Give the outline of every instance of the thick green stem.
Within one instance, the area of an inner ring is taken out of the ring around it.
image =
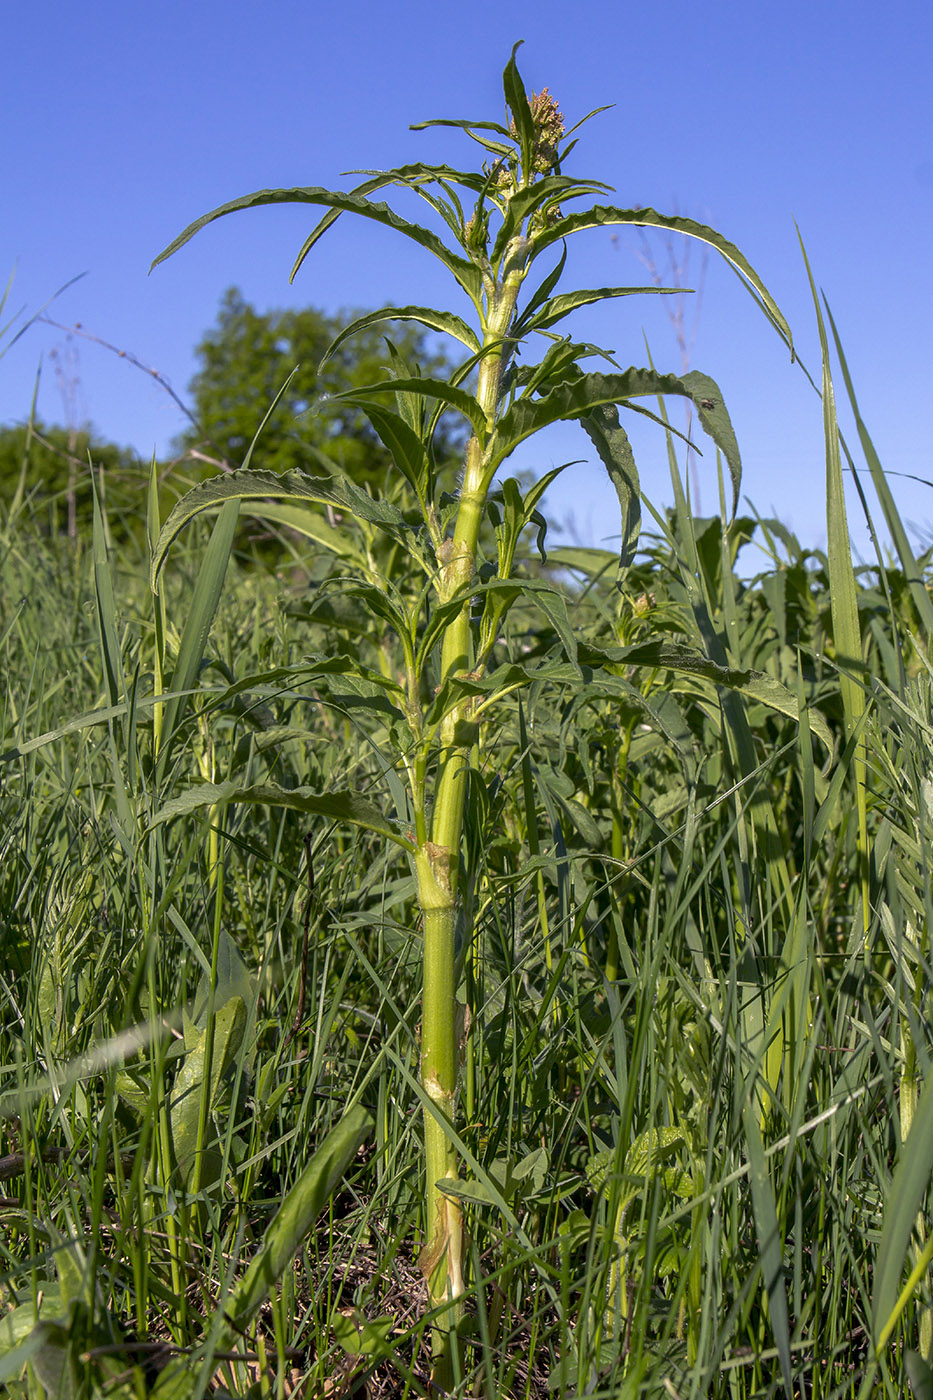
[[[458,1180],[457,1157],[447,1126],[455,1120],[460,1050],[456,993],[456,946],[460,850],[471,748],[476,738],[468,700],[452,705],[441,725],[439,765],[430,840],[420,840],[416,863],[418,894],[424,926],[424,972],[421,1041],[421,1077],[429,1104],[425,1106],[426,1238],[420,1261],[434,1306],[446,1307],[434,1331],[435,1381],[440,1384],[449,1371],[451,1333],[459,1318],[463,1279],[462,1214],[458,1203],[436,1184]],[[474,574],[477,545],[489,484],[483,445],[475,434],[468,443],[461,496],[453,538],[446,544],[438,593],[443,601],[468,587]],[[484,342],[487,351],[479,366],[477,396],[490,435],[495,429],[503,355],[502,342],[512,317],[524,270],[517,268],[496,288],[487,315]],[[473,661],[469,598],[448,625],[442,642],[441,679],[470,672]]]

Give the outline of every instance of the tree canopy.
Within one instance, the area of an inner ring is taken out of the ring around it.
[[[252,464],[277,473],[296,468],[314,472],[321,466],[309,448],[324,452],[331,464],[357,481],[382,485],[391,459],[362,412],[347,405],[319,411],[324,397],[386,378],[393,370],[386,334],[406,362],[426,374],[443,371],[443,357],[428,342],[424,332],[385,323],[362,330],[341,344],[319,372],[319,363],[340,329],[353,318],[353,313],[332,317],[317,309],[256,311],[236,288],[230,288],[222,299],[216,321],[196,347],[199,367],[189,386],[195,423],[176,443],[181,450],[195,449],[230,466],[240,466],[263,419],[290,374],[295,371],[263,430]],[[434,443],[441,457],[453,450],[452,432],[439,433]]]

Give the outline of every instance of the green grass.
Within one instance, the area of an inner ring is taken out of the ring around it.
[[[563,119],[548,91],[527,97],[512,54],[503,79],[509,126],[462,123],[497,160],[494,172],[405,166],[344,195],[311,187],[247,195],[191,224],[158,262],[216,216],[295,198],[327,209],[297,262],[343,210],[387,224],[439,256],[474,306],[475,324],[415,305],[378,313],[447,331],[469,354],[443,381],[414,372],[392,351],[393,377],[334,398],[362,405],[400,471],[373,493],[342,476],[270,475],[259,458],[182,494],[189,481],[93,478],[89,523],[64,540],[26,457],[0,530],[0,1381],[13,1398],[103,1396],[191,1400],[204,1396],[672,1397],[676,1400],[933,1396],[931,905],[933,682],[928,553],[915,559],[860,412],[834,321],[818,298],[828,550],[808,551],[777,521],[735,515],[742,463],[718,386],[704,374],[584,373],[594,349],[551,333],[574,308],[635,288],[553,293],[563,260],[522,300],[532,261],[578,230],[608,223],[652,225],[704,240],[729,260],[789,347],[791,331],[744,255],[711,228],[646,210],[560,208],[605,188],[561,174]],[[552,421],[580,419],[619,491],[623,557],[574,547],[544,553],[539,484],[492,478],[518,443]],[[894,555],[853,565],[843,486],[851,450],[838,431],[831,342]],[[663,396],[686,397],[719,455],[719,514],[692,515]],[[657,394],[675,505],[660,514],[644,498],[618,411]],[[453,408],[471,425],[457,498],[442,490],[433,444],[441,412]],[[412,187],[445,223],[454,247],[367,198],[387,184]],[[512,363],[517,345],[545,336],[541,363]]]
[[[457,1144],[469,1232],[467,1309],[454,1367],[459,1395],[924,1396],[930,1347],[930,1003],[931,671],[916,603],[926,561],[901,560],[850,574],[864,667],[852,672],[862,711],[850,721],[835,657],[832,566],[773,522],[694,520],[684,506],[663,518],[619,597],[600,553],[555,550],[581,655],[587,644],[692,643],[719,666],[767,673],[799,696],[803,723],[705,676],[621,664],[574,692],[539,685],[499,714],[467,815],[474,939],[462,992],[471,1008]],[[148,593],[145,558],[40,537],[26,512],[4,522],[0,548],[3,666],[2,921],[2,1371],[10,1395],[170,1393],[177,1382],[236,1395],[347,1394],[366,1377],[372,1395],[425,1394],[431,1356],[422,1286],[410,1240],[423,1229],[419,1089],[420,945],[412,872],[396,847],[327,819],[253,804],[152,827],[151,815],[198,778],[367,793],[387,811],[397,797],[379,705],[312,658],[339,655],[327,578],[297,552],[283,577],[236,552],[191,701],[176,713],[183,741],[156,753],[151,696],[157,661],[169,675],[204,553],[196,541],[182,552],[163,606]],[[356,1103],[369,1113],[318,1195],[237,1329],[226,1322],[278,1207]],[[504,645],[513,657],[545,656],[560,639],[531,608],[515,612]],[[853,783],[865,771],[864,831]],[[357,645],[379,656],[371,627]]]

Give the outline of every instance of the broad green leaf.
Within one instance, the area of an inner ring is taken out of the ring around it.
[[[605,650],[581,643],[578,647],[578,659],[582,665],[611,665],[664,667],[700,676],[714,683],[739,692],[799,722],[798,700],[789,689],[768,674],[750,669],[739,670],[719,665],[704,654],[683,644],[652,640],[645,643]],[[832,734],[824,717],[816,709],[808,709],[808,720],[811,730],[818,735],[831,755],[833,749]]]
[[[761,279],[738,248],[712,228],[685,217],[663,215],[651,208],[629,209],[598,205],[587,210],[575,212],[559,220],[535,238],[535,252],[580,230],[603,226],[626,225],[662,228],[691,237],[706,243],[718,251],[733,268],[793,353],[793,342],[789,325]]]
[[[337,475],[330,479],[313,478],[294,470],[280,474],[256,470],[240,471],[212,478],[191,490],[177,502],[163,526],[152,559],[150,580],[153,591],[157,591],[158,577],[169,549],[184,526],[199,513],[231,501],[274,499],[281,500],[301,500],[329,506],[384,528],[404,533],[407,528],[401,512],[387,502],[375,500],[347,478]]]
[[[500,419],[490,457],[490,471],[508,456],[520,442],[551,423],[585,417],[601,406],[618,405],[634,407],[628,400],[647,396],[674,394],[696,402],[695,391],[684,379],[672,374],[662,374],[650,369],[632,367],[618,374],[585,374],[566,380],[539,398],[520,398]],[[741,478],[741,466],[731,425],[724,431],[728,418],[707,411],[708,423],[702,423],[727,458],[734,483]]]
[[[905,1367],[911,1387],[912,1400],[933,1400],[933,1366],[917,1352],[911,1349],[906,1349],[904,1355]]]
[[[519,41],[513,48],[510,59],[503,73],[503,86],[506,103],[511,113],[518,142],[521,148],[523,172],[527,179],[530,175],[530,158],[535,139],[535,129],[530,103],[517,67],[515,56],[523,41]]]
[[[207,1055],[207,1026],[200,1030],[192,1023],[186,1036],[187,1052],[175,1079],[170,1102],[171,1130],[176,1164],[183,1180],[187,1180],[194,1164],[198,1136],[202,1089]],[[215,1014],[208,1101],[211,1108],[217,1103],[222,1079],[233,1062],[242,1043],[247,1020],[246,1006],[241,996],[234,996],[225,1002]],[[202,1173],[202,1182],[207,1176]]]
[[[394,462],[412,487],[422,504],[426,503],[431,474],[431,464],[429,452],[421,438],[400,415],[379,404],[367,401],[362,405],[377,434],[390,453]]]
[[[641,514],[640,489],[637,467],[628,437],[619,421],[618,410],[614,404],[604,404],[594,409],[580,420],[583,427],[594,444],[618,496],[621,510],[621,546],[619,560],[619,572],[628,568],[634,560],[638,542]]]
[[[371,201],[362,195],[331,191],[317,186],[260,190],[225,203],[194,221],[154,259],[150,271],[177,251],[208,224],[228,214],[255,207],[287,203],[304,203],[323,206],[339,212],[352,212],[397,230],[439,258],[476,304],[482,295],[482,277],[480,271],[469,262],[450,251],[439,237],[430,230],[401,218],[384,203]]]
[[[339,1345],[350,1356],[370,1356],[376,1358],[387,1356],[393,1347],[390,1338],[396,1326],[396,1315],[386,1315],[370,1320],[357,1308],[351,1307],[332,1313],[330,1324]]]
[[[421,306],[388,307],[360,316],[343,329],[332,342],[321,361],[319,368],[323,367],[343,342],[357,332],[369,326],[388,320],[413,320],[431,329],[449,334],[459,341],[473,354],[478,354],[481,349],[480,342],[471,328],[458,315]]]
[[[261,1248],[227,1301],[225,1313],[237,1331],[246,1326],[303,1245],[308,1234],[349,1167],[363,1141],[373,1130],[373,1116],[358,1104],[349,1110],[337,1125],[332,1129],[286,1197],[266,1231]]]
[[[350,823],[364,829],[371,830],[407,850],[414,851],[414,844],[402,836],[375,805],[351,791],[320,793],[306,787],[287,789],[271,783],[243,786],[233,781],[219,784],[203,784],[189,790],[164,805],[153,817],[150,826],[155,827],[180,816],[191,814],[212,806],[236,802],[288,808]]]
[[[6,1359],[11,1352],[29,1337],[39,1321],[64,1317],[66,1309],[58,1284],[42,1282],[38,1311],[32,1301],[23,1303],[0,1315],[0,1358]],[[0,1362],[0,1381],[14,1372],[5,1369]]]

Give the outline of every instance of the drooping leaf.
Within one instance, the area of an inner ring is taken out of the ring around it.
[[[384,203],[371,201],[362,195],[333,191],[318,187],[292,187],[260,190],[225,203],[192,222],[154,259],[150,271],[181,248],[208,224],[228,214],[255,207],[287,203],[304,203],[323,206],[336,211],[352,212],[397,230],[439,258],[475,303],[482,296],[482,279],[480,271],[468,261],[451,252],[434,232],[399,216]]]
[[[151,819],[151,828],[180,816],[187,815],[212,806],[236,802],[283,807],[326,817],[332,820],[345,821],[378,834],[407,850],[415,850],[413,843],[402,836],[375,805],[351,791],[320,793],[306,787],[287,789],[271,783],[244,786],[234,781],[218,784],[205,783],[190,789],[164,805]]]
[[[409,392],[425,397],[437,399],[449,405],[466,417],[482,440],[487,432],[486,418],[477,402],[470,394],[447,381],[415,376],[407,379],[403,378],[384,380],[328,396],[328,403],[350,401],[358,404],[368,410],[369,394]]]
[[[618,496],[621,510],[621,545],[619,561],[620,573],[629,567],[634,560],[639,536],[641,513],[640,490],[637,467],[628,437],[619,421],[618,410],[614,404],[603,404],[581,419],[581,423],[597,450]]]
[[[793,354],[793,343],[789,325],[760,277],[738,248],[713,229],[686,217],[663,215],[651,208],[629,209],[598,205],[586,210],[578,211],[558,220],[535,238],[535,252],[580,230],[610,225],[625,225],[662,228],[697,239],[716,249],[734,269]]]
[[[519,399],[500,419],[490,465],[500,463],[522,441],[543,427],[555,422],[586,417],[602,405],[636,406],[628,402],[639,397],[672,394],[692,400],[701,412],[697,399],[706,398],[695,379],[692,385],[679,376],[659,373],[651,369],[632,367],[620,373],[607,375],[594,373],[567,377],[553,389],[538,398],[528,397]],[[700,420],[727,458],[734,485],[741,479],[741,465],[735,438],[723,407],[720,413],[705,408],[706,420]]]
[[[730,471],[733,489],[731,513],[734,518],[738,504],[741,482],[741,460],[738,445],[727,409],[718,386],[712,378],[698,371],[689,371],[681,377],[688,390],[695,409],[704,429],[722,451]]]
[[[241,471],[212,478],[191,490],[177,502],[163,526],[152,559],[150,580],[153,591],[157,591],[158,578],[169,548],[184,526],[199,513],[233,501],[272,499],[279,500],[300,500],[329,506],[386,529],[404,533],[406,528],[402,513],[387,501],[377,501],[347,478],[337,475],[329,479],[314,478],[297,471],[290,471],[281,475],[257,470]]]
[[[386,307],[357,318],[341,330],[332,342],[321,361],[319,368],[323,367],[343,342],[360,330],[387,320],[412,320],[432,330],[444,332],[451,335],[465,346],[473,354],[479,353],[481,346],[473,330],[458,315],[421,306]]]
[[[460,172],[445,166],[433,166],[417,163],[390,170],[366,172],[369,178],[349,192],[355,196],[364,196],[393,184],[416,186],[421,181],[449,178],[478,191],[485,187],[485,178],[476,176],[475,172]],[[289,283],[293,282],[305,259],[316,243],[340,216],[342,209],[332,208],[323,216],[304,242],[289,275]]]
[[[690,289],[657,287],[653,286],[607,287],[564,293],[544,301],[540,308],[531,314],[526,313],[518,319],[512,329],[512,334],[517,336],[551,327],[579,307],[623,296],[646,294],[684,294]]]
[[[703,653],[683,644],[653,639],[647,642],[610,649],[600,649],[581,642],[578,646],[578,659],[582,665],[591,665],[595,669],[601,665],[665,667],[700,676],[713,683],[739,692],[795,720],[799,721],[799,709],[796,696],[784,685],[768,674],[750,669],[735,669],[719,665]],[[833,737],[825,718],[815,708],[808,709],[808,720],[811,730],[818,735],[831,755],[833,749]]]

